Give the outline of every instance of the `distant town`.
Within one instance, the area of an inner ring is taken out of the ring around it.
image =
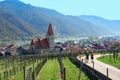
[[[62,38],[64,37],[56,39],[55,40],[55,35],[53,30],[52,28],[52,24],[50,24],[48,25],[48,29],[47,33],[46,38],[33,38],[30,43],[30,41],[25,42],[24,40],[23,43],[21,40],[20,44],[22,42],[22,44],[20,45],[18,45],[19,43],[18,41],[18,44],[16,43],[17,41],[13,40],[6,45],[0,45],[0,51],[1,55],[5,56],[7,52],[11,53],[8,55],[20,55],[29,54],[33,53],[33,54],[46,52],[55,51],[57,50],[59,52],[62,48],[62,51],[68,52],[72,52],[73,53],[77,51],[75,50],[74,52],[74,48],[78,49],[82,49],[87,48],[91,49],[95,51],[105,51],[110,49],[111,44],[118,43],[119,43],[120,39],[118,36],[116,37],[111,36],[105,37],[100,36],[100,37],[93,36],[89,37],[81,37],[75,38],[77,37],[66,38]]]

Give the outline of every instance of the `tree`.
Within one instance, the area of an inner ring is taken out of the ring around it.
[[[11,45],[16,45],[17,44],[15,40],[12,40],[11,43]]]
[[[0,56],[3,56],[3,53],[0,53]]]
[[[11,52],[7,51],[6,53],[5,51],[5,56],[11,56],[13,54]]]

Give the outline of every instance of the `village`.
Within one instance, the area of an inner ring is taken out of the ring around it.
[[[0,52],[1,56],[5,55],[8,54],[6,55],[11,55],[32,54],[36,53],[40,54],[41,53],[46,53],[44,52],[48,53],[52,51],[57,52],[55,51],[59,52],[62,51],[70,53],[80,52],[78,51],[87,48],[90,50],[92,50],[96,52],[104,52],[114,50],[112,51],[119,50],[119,45],[120,43],[119,38],[113,38],[112,40],[112,37],[104,38],[103,37],[103,41],[101,37],[101,39],[93,40],[87,39],[79,40],[75,41],[77,40],[70,40],[62,42],[54,42],[54,32],[52,28],[52,24],[49,24],[48,28],[48,32],[47,33],[46,38],[39,38],[37,39],[35,38],[31,40],[30,44],[24,47],[15,45],[16,44],[12,43],[8,46],[0,46]]]
[[[48,31],[46,37],[47,38],[38,38],[38,39],[36,38],[32,39],[29,45],[24,47],[20,46],[17,46],[13,44],[13,43],[8,46],[1,46],[0,48],[0,52],[1,56],[6,55],[8,52],[8,55],[19,55],[24,54],[22,55],[27,54],[33,54],[48,53],[52,51],[56,52],[57,50],[57,52],[62,51],[70,53],[80,52],[80,50],[84,50],[86,48],[90,49],[88,50],[93,50],[95,52],[108,52],[117,51],[119,50],[119,46],[120,42],[119,43],[119,38],[113,38],[112,40],[112,37],[101,38],[96,40],[89,39],[77,40],[78,41],[74,40],[70,40],[62,42],[54,42],[54,32],[52,28],[52,24],[49,24],[48,27]]]
[[[52,24],[49,24],[48,26],[48,30],[45,38],[33,38],[31,41],[29,45],[23,47],[23,46],[15,46],[13,41],[12,44],[8,46],[0,46],[0,60],[4,62],[1,63],[2,68],[6,69],[5,70],[4,75],[2,73],[0,77],[1,79],[3,75],[4,77],[4,79],[12,79],[11,76],[15,76],[13,77],[14,79],[16,75],[19,75],[19,69],[20,70],[24,71],[20,75],[24,75],[20,78],[24,78],[24,80],[35,80],[37,77],[38,79],[37,75],[40,75],[41,69],[45,70],[42,67],[47,65],[49,61],[52,62],[48,59],[51,59],[56,62],[55,64],[53,63],[52,65],[58,64],[57,63],[56,60],[56,58],[58,58],[58,62],[60,66],[60,71],[57,72],[61,72],[61,78],[62,80],[66,80],[67,76],[66,75],[68,74],[65,69],[70,70],[69,68],[64,68],[69,64],[66,64],[66,58],[71,65],[75,65],[79,68],[80,66],[80,70],[79,75],[77,72],[74,76],[78,75],[79,76],[78,79],[79,80],[82,78],[88,80],[94,80],[92,79],[99,80],[100,77],[103,80],[109,80],[114,79],[118,80],[119,76],[118,75],[114,75],[110,73],[108,73],[108,68],[111,72],[111,69],[109,69],[110,66],[104,63],[103,65],[107,65],[102,67],[102,70],[107,68],[107,70],[103,72],[100,69],[100,72],[96,70],[102,66],[99,66],[102,63],[98,62],[97,62],[99,57],[104,59],[108,54],[109,58],[107,59],[111,61],[114,60],[114,62],[115,62],[120,60],[119,52],[120,48],[120,42],[118,36],[117,38],[105,37],[106,38],[92,39],[94,38],[79,40],[70,40],[62,42],[55,42],[54,35],[55,37]],[[86,77],[81,77],[81,71],[84,72],[86,72]],[[10,63],[13,63],[12,70],[8,67],[12,64]],[[115,70],[118,74],[119,72],[120,71],[115,69]],[[109,77],[108,77],[108,74],[113,76]],[[27,69],[28,73],[26,75],[26,71]],[[94,74],[95,71],[98,74]],[[43,76],[39,76],[41,79]],[[94,66],[98,66],[97,67],[94,68]],[[62,65],[65,64],[66,66]],[[91,72],[91,75],[87,75],[90,74]],[[50,67],[52,68],[54,66]],[[15,78],[19,78],[19,76],[18,77]],[[64,59],[65,57],[65,61]],[[107,76],[106,74],[107,72]]]

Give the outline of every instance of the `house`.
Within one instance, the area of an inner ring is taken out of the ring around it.
[[[49,50],[53,50],[54,48],[54,34],[52,26],[52,24],[49,24],[47,33],[46,38],[44,38],[32,39],[30,45],[30,50],[35,51]]]
[[[106,51],[106,48],[103,46],[100,45],[92,47],[93,50],[98,52],[105,51]]]
[[[0,47],[0,53],[5,54],[5,51],[6,47]]]
[[[17,55],[17,52],[16,52],[18,48],[18,47],[14,45],[10,45],[6,47],[6,52],[10,52],[12,56],[13,55]]]

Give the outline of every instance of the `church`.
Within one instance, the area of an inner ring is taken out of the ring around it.
[[[32,51],[38,50],[36,51],[45,50],[53,50],[54,48],[54,34],[52,26],[52,24],[49,24],[48,29],[46,36],[46,38],[41,38],[35,39],[35,38],[31,40],[30,46],[30,50],[34,50]]]

